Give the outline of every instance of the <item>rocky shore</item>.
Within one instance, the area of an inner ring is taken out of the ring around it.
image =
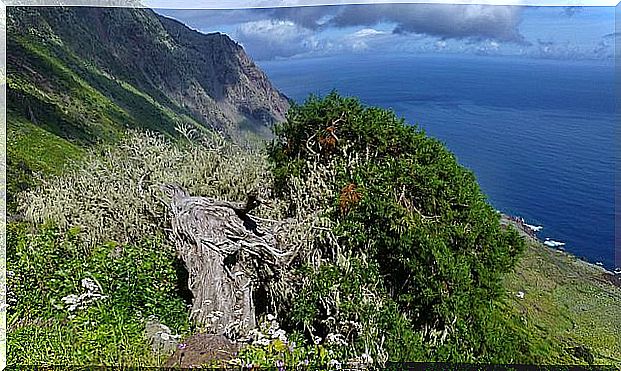
[[[542,248],[552,250],[577,260],[581,263],[593,268],[598,269],[602,271],[602,280],[609,282],[615,286],[621,288],[621,272],[617,270],[613,272],[606,269],[598,264],[594,264],[578,257],[561,249],[557,249],[545,245],[543,241],[538,238],[535,231],[532,226],[526,223],[523,218],[502,213],[501,214],[501,225],[505,226],[510,225],[517,229],[518,232],[529,242],[534,243]]]

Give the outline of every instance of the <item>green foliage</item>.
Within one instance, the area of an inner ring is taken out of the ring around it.
[[[500,227],[498,214],[486,201],[472,173],[458,164],[454,156],[438,141],[428,137],[414,126],[408,126],[391,111],[365,107],[353,98],[343,98],[334,92],[322,99],[312,96],[303,105],[290,108],[287,121],[275,129],[276,138],[270,148],[270,158],[273,164],[277,190],[286,199],[291,178],[308,175],[316,164],[326,165],[337,173],[335,179],[325,186],[336,196],[329,200],[334,206],[324,211],[335,224],[334,234],[339,237],[339,246],[353,255],[363,254],[369,257],[369,265],[376,268],[376,277],[381,277],[373,292],[381,297],[384,292],[410,323],[409,327],[422,335],[430,350],[425,357],[437,360],[494,360],[503,357],[504,348],[491,339],[512,340],[511,334],[503,334],[492,320],[494,304],[502,292],[501,277],[512,268],[525,245],[513,229],[504,230]],[[324,266],[310,281],[300,299],[293,304],[300,322],[317,326],[326,315],[318,313],[312,302],[319,303],[327,288],[334,284],[345,297],[352,296],[346,285],[336,285],[349,279]],[[374,313],[361,317],[361,321],[374,321]],[[522,353],[516,352],[514,356],[519,359]]]
[[[146,364],[153,365],[158,364],[143,335],[145,318],[154,315],[176,331],[183,332],[189,329],[187,309],[178,292],[174,250],[157,237],[145,238],[140,244],[122,245],[111,242],[97,246],[90,254],[84,256],[80,241],[80,228],[75,227],[63,233],[52,225],[45,225],[33,232],[26,224],[10,223],[7,232],[8,308],[7,312],[9,333],[8,344],[10,349],[8,362],[14,364]],[[85,290],[81,281],[86,278],[91,279],[99,285],[105,297],[73,310],[62,299],[70,295],[81,295]]]

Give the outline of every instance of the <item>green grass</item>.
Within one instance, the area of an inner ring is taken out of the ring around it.
[[[144,335],[145,320],[152,314],[178,334],[189,331],[187,307],[177,291],[177,270],[173,248],[166,246],[158,237],[146,238],[141,244],[121,245],[111,242],[99,246],[86,255],[81,245],[79,227],[64,233],[49,224],[33,232],[24,224],[11,223],[8,229],[7,269],[11,272],[8,278],[9,302],[16,301],[8,310],[8,364],[17,365],[35,364],[40,365],[135,365],[150,366],[159,365],[163,360],[160,355],[153,353]],[[84,308],[71,311],[61,298],[72,294],[79,295],[86,291],[81,284],[83,278],[91,279],[99,284],[106,297],[89,304]]]
[[[59,137],[24,119],[24,118],[16,116],[9,112],[8,116],[7,135],[7,142],[8,156],[14,160],[19,162],[23,161],[31,169],[57,175],[61,173],[64,166],[69,160],[77,160],[85,154],[85,149],[68,140]]]
[[[506,277],[505,286],[509,295],[509,308],[519,316],[523,318],[528,330],[537,338],[547,340],[548,348],[541,349],[551,363],[570,363],[580,360],[572,357],[571,348],[582,345],[587,348],[594,357],[594,364],[606,364],[621,367],[621,317],[618,312],[621,307],[621,289],[601,279],[603,270],[568,254],[550,249],[539,243],[531,243],[514,271]],[[520,291],[524,292],[524,298],[520,299],[515,294]]]
[[[9,210],[13,210],[16,205],[15,195],[19,192],[38,184],[36,173],[51,175],[56,175],[60,174],[68,162],[79,160],[86,153],[83,148],[67,140],[53,134],[23,118],[15,115],[9,110],[7,122],[7,203]]]

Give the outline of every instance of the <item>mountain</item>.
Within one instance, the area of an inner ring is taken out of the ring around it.
[[[9,193],[26,186],[32,172],[57,172],[68,159],[79,157],[84,148],[97,143],[110,142],[120,138],[127,128],[144,128],[175,136],[175,126],[182,124],[203,130],[213,128],[234,139],[251,133],[262,135],[269,133],[269,125],[284,119],[288,106],[288,99],[273,87],[267,77],[253,62],[240,45],[221,33],[203,34],[190,29],[177,21],[160,16],[148,9],[75,7],[8,7],[7,14],[7,99]]]

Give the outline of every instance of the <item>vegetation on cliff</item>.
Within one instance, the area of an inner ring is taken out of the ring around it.
[[[615,315],[621,302],[621,291],[592,266],[522,238],[514,228],[503,226],[474,178],[441,143],[386,110],[363,106],[357,99],[332,95],[311,98],[282,115],[289,105],[237,45],[223,35],[201,35],[176,22],[139,9],[11,9],[8,16],[8,191],[12,217],[7,232],[8,364],[157,366],[166,363],[167,353],[154,352],[153,337],[144,334],[154,319],[171,330],[159,338],[181,346],[167,364],[183,359],[183,339],[206,329],[191,322],[187,275],[168,234],[170,219],[159,185],[176,182],[192,195],[241,202],[251,188],[271,205],[258,207],[254,216],[267,223],[285,222],[281,243],[294,250],[291,259],[275,270],[259,267],[255,309],[262,326],[249,333],[238,354],[225,357],[234,365],[337,367],[341,362],[427,361],[574,364],[602,363],[621,365],[621,324]],[[266,150],[248,149],[229,139],[249,139],[244,128],[261,134],[268,119],[282,120]],[[158,70],[159,62],[172,66],[170,70]],[[230,131],[223,137],[210,127]]]
[[[38,183],[38,175],[60,174],[68,161],[80,158],[85,149],[103,143],[114,143],[124,136],[127,129],[144,129],[162,133],[169,137],[178,137],[177,127],[192,127],[204,132],[215,130],[239,142],[256,139],[257,135],[267,134],[272,123],[283,119],[288,105],[287,99],[273,87],[265,75],[250,59],[239,45],[223,34],[201,34],[176,21],[159,16],[147,9],[71,7],[10,7],[7,11],[7,72],[8,192],[9,212],[16,205],[12,195]]]
[[[273,366],[277,361],[318,366],[339,362],[425,361],[531,363],[617,362],[619,356],[610,345],[616,335],[614,321],[599,330],[608,334],[603,343],[586,337],[551,337],[558,323],[536,330],[529,321],[539,321],[512,292],[518,289],[531,290],[517,275],[542,276],[538,269],[554,265],[513,268],[525,245],[514,229],[502,229],[497,214],[486,202],[473,178],[441,144],[402,122],[389,111],[365,107],[356,100],[332,94],[324,98],[311,97],[304,105],[292,108],[288,121],[279,127],[268,154],[249,153],[221,138],[171,140],[154,133],[130,132],[120,145],[100,148],[60,176],[48,178],[44,184],[17,197],[24,220],[9,226],[9,349],[20,349],[24,352],[9,352],[9,364],[162,364],[166,357],[152,351],[143,331],[152,315],[183,337],[201,330],[189,321],[189,304],[181,266],[165,233],[168,223],[165,205],[159,201],[159,184],[175,181],[195,194],[242,202],[248,189],[259,189],[263,198],[271,200],[271,208],[259,208],[257,215],[265,219],[298,220],[288,234],[289,244],[298,245],[300,252],[284,274],[264,277],[264,302],[256,308],[259,318],[276,314],[279,328],[269,321],[251,339],[231,362]],[[587,280],[583,284],[597,297],[603,288]],[[71,295],[87,298],[90,292],[94,299],[73,305]],[[97,282],[96,295],[86,288],[84,279]],[[548,308],[561,308],[558,299],[550,298]],[[619,301],[618,295],[606,303],[608,309]],[[593,352],[597,358],[579,357]]]
[[[432,360],[502,362],[529,361],[528,342],[506,326],[496,307],[502,291],[502,275],[512,268],[524,244],[513,229],[501,229],[499,221],[500,217],[486,201],[472,173],[459,165],[453,155],[440,143],[386,110],[362,106],[355,98],[345,98],[333,93],[324,98],[310,97],[304,105],[291,107],[287,122],[275,128],[277,137],[270,150],[270,158],[274,164],[276,191],[285,194],[292,176],[306,176],[320,168],[335,175],[321,185],[334,196],[326,198],[327,208],[321,211],[331,219],[337,240],[327,246],[318,241],[314,247],[321,252],[322,263],[315,268],[301,267],[303,278],[298,296],[292,298],[290,323],[314,329],[322,337],[336,330],[331,323],[355,321],[365,327],[375,326],[372,337],[352,339],[358,354],[376,348],[375,356],[385,350],[387,360]]]

